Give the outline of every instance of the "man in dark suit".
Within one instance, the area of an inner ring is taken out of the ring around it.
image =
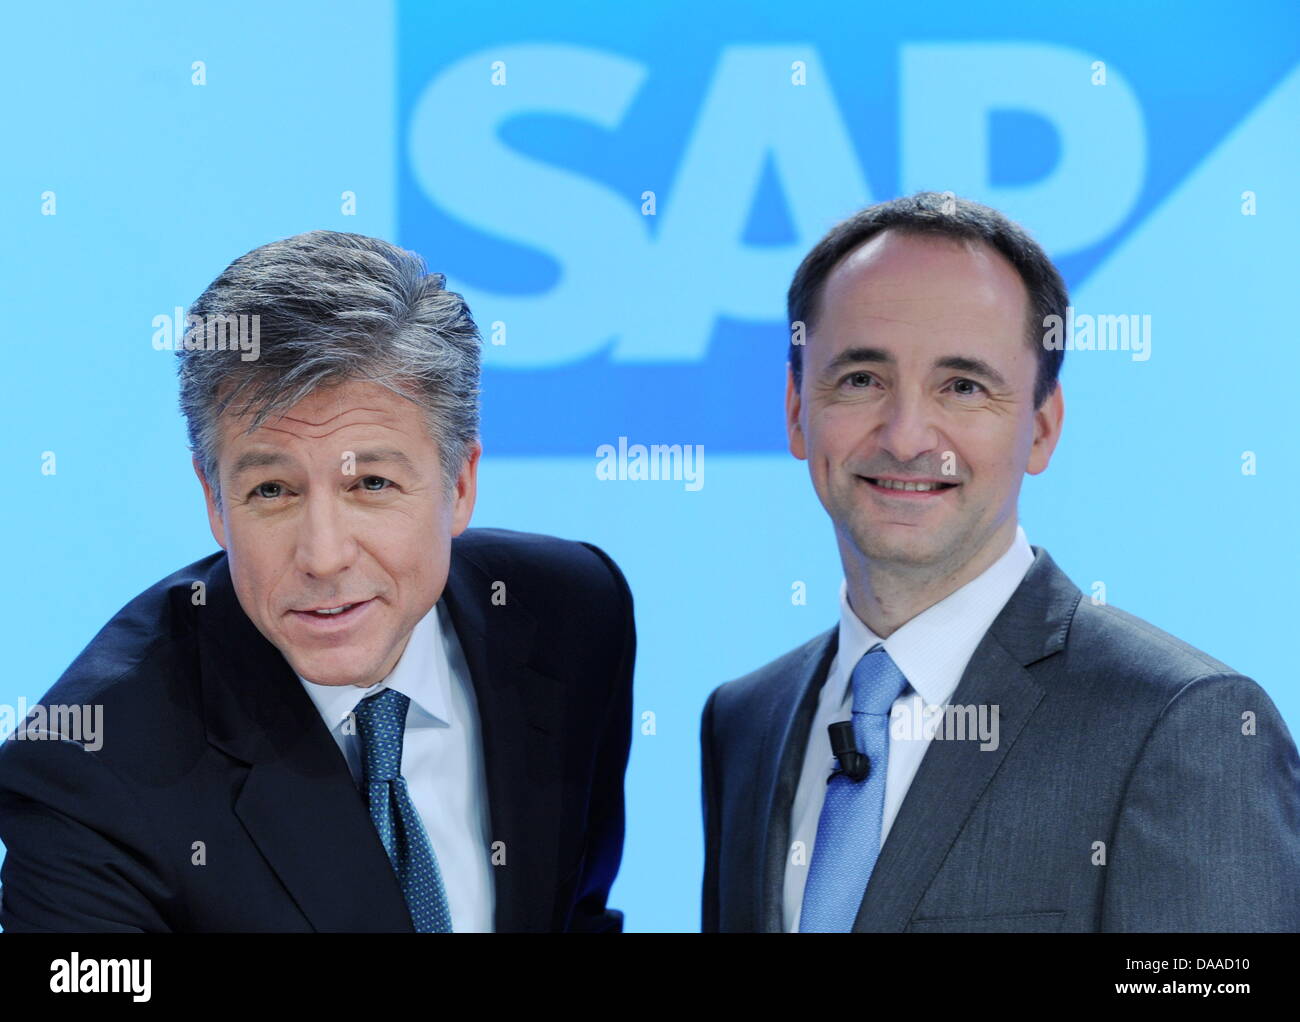
[[[791,284],[787,423],[792,453],[808,461],[814,488],[832,520],[845,573],[838,626],[710,695],[701,726],[706,854],[702,927],[707,931],[1294,931],[1300,928],[1300,761],[1287,728],[1262,688],[1224,664],[1121,610],[1087,599],[1016,521],[1021,477],[1045,470],[1062,424],[1061,348],[1043,340],[1068,303],[1065,286],[1043,251],[1018,227],[991,209],[945,195],[923,194],[870,207],[832,230],[807,256]]]
[[[467,527],[476,492],[479,337],[464,303],[411,254],[374,239],[322,230],[261,247],[233,263],[195,304],[186,341],[218,317],[261,316],[257,345],[187,345],[180,353],[182,405],[219,552],[182,569],[132,600],[91,642],[0,753],[0,838],[6,846],[0,920],[6,931],[619,931],[623,916],[605,903],[621,857],[635,639],[631,594],[617,566],[595,546],[524,533]],[[65,727],[84,706],[97,725],[93,742]]]

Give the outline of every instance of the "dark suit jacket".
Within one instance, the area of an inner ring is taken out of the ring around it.
[[[103,704],[103,747],[94,753],[69,740],[0,742],[0,838],[6,846],[0,919],[6,931],[412,931],[403,893],[344,759],[290,666],[242,612],[222,552],[181,570],[136,598],[109,622],[44,698],[44,704]],[[618,931],[623,917],[605,903],[619,865],[624,832],[623,782],[631,735],[631,682],[635,649],[632,597],[619,568],[594,546],[504,530],[470,530],[453,541],[445,601],[467,660],[480,718],[493,842],[504,842],[505,864],[493,866],[498,931]],[[506,605],[491,605],[493,581],[506,582]],[[206,606],[191,605],[194,580],[206,583]],[[206,847],[206,865],[191,865],[193,844]]]
[[[1036,547],[1034,564],[975,650],[950,703],[1000,706],[1000,743],[995,751],[980,751],[978,741],[934,741],[929,747],[882,848],[856,919],[854,931],[1295,931],[1300,928],[1300,768],[1294,743],[1272,702],[1258,684],[1130,614],[1086,600],[1043,549]],[[835,628],[762,668],[714,691],[702,719],[703,803],[706,845],[702,927],[707,931],[779,931],[790,812],[817,699],[837,645]],[[1253,714],[1255,734],[1243,734],[1245,713]],[[1105,865],[1095,864],[1097,842],[1104,842]]]

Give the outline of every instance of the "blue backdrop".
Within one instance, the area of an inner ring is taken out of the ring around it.
[[[1096,2],[1065,12],[1015,2],[979,10],[937,1],[905,15],[893,4],[743,3],[235,3],[204,11],[160,3],[8,9],[1,77],[6,158],[0,162],[0,288],[8,390],[2,407],[7,579],[1,598],[12,667],[0,681],[0,702],[35,701],[114,611],[151,582],[214,549],[184,444],[170,352],[153,349],[153,318],[189,304],[230,259],[272,239],[320,227],[378,235],[417,250],[467,296],[485,337],[484,456],[475,522],[596,541],[622,565],[636,595],[640,639],[625,862],[612,896],[631,930],[695,930],[702,861],[696,729],[707,692],[835,623],[840,575],[831,529],[800,464],[783,447],[784,291],[802,253],[836,220],[869,202],[928,187],[988,202],[1026,224],[1060,264],[1079,313],[1151,316],[1150,357],[1110,349],[1066,353],[1064,434],[1049,471],[1025,482],[1020,514],[1031,543],[1045,546],[1074,580],[1258,679],[1300,733],[1300,687],[1293,664],[1300,441],[1292,413],[1299,347],[1285,301],[1297,271],[1300,13],[1292,2],[1148,6]],[[704,445],[705,483],[597,479],[597,446],[630,442]],[[791,603],[794,582],[807,584],[807,605]]]

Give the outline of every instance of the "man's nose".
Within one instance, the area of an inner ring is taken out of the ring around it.
[[[356,546],[345,512],[330,495],[308,497],[303,515],[298,524],[297,544],[295,554],[296,566],[302,573],[321,579],[331,578],[349,567],[356,555]]]
[[[880,444],[897,462],[905,464],[920,456],[936,449],[940,443],[940,434],[934,419],[935,409],[922,393],[910,391],[894,391],[885,401],[883,410],[884,416],[879,435]]]

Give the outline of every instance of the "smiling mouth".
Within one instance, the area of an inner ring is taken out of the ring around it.
[[[330,616],[343,613],[357,605],[358,604],[352,603],[329,609],[321,609],[310,611],[309,613],[325,616]]]
[[[290,612],[296,617],[307,620],[336,621],[348,618],[373,601],[367,600],[341,604],[329,607],[322,607],[305,610],[294,609]]]
[[[939,493],[954,488],[959,484],[931,480],[917,481],[907,481],[866,477],[861,477],[876,489],[893,494],[898,493],[930,494]]]

